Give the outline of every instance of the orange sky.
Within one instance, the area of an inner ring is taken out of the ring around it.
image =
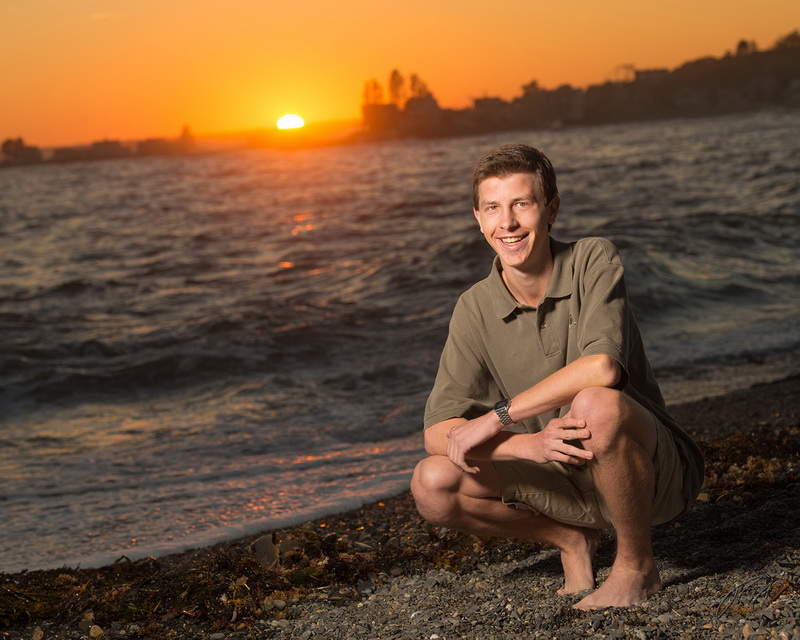
[[[508,100],[520,94],[520,86],[534,79],[547,89],[566,83],[581,87],[611,79],[620,64],[635,64],[636,68],[675,67],[688,60],[726,54],[740,39],[755,40],[761,49],[770,48],[778,38],[800,27],[800,0],[671,0],[665,3],[642,0],[493,0],[406,0],[399,4],[357,0],[3,0],[0,7],[0,139],[22,136],[28,144],[46,147],[108,139],[138,139],[154,136],[177,136],[185,123],[198,135],[274,126],[281,114],[298,113],[308,122],[359,118],[363,83],[374,76],[384,85],[392,68],[421,76],[443,107],[466,108],[474,97],[497,96]]]

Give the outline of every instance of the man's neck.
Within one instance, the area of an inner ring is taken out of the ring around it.
[[[537,307],[546,293],[549,286],[553,271],[553,261],[552,254],[548,251],[546,260],[535,270],[507,269],[505,268],[500,272],[506,287],[518,303],[532,307]]]

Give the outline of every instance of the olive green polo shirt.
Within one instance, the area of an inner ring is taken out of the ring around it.
[[[702,477],[702,455],[693,441],[669,414],[645,353],[639,329],[629,304],[624,278],[624,269],[618,250],[610,241],[600,238],[587,238],[568,244],[550,238],[554,267],[547,293],[537,307],[519,305],[502,281],[500,260],[495,258],[490,275],[460,296],[451,319],[448,338],[441,357],[439,370],[425,409],[424,428],[454,417],[474,418],[487,412],[501,399],[513,397],[582,356],[602,354],[611,356],[621,364],[624,373],[617,387],[652,412],[673,434],[682,457],[695,471],[697,489]],[[522,422],[529,432],[540,431],[552,418],[562,416],[570,410],[567,406]]]

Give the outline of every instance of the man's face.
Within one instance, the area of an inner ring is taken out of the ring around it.
[[[499,257],[504,268],[537,269],[541,267],[542,261],[549,258],[549,226],[555,222],[560,202],[556,195],[549,204],[545,204],[540,177],[529,173],[516,173],[507,176],[486,178],[479,186],[479,203],[474,212],[482,233]]]

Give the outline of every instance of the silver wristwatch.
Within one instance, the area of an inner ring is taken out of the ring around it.
[[[508,412],[508,408],[510,407],[511,403],[510,399],[505,398],[494,405],[494,410],[500,419],[502,424],[506,427],[516,424],[514,420],[512,420]]]

